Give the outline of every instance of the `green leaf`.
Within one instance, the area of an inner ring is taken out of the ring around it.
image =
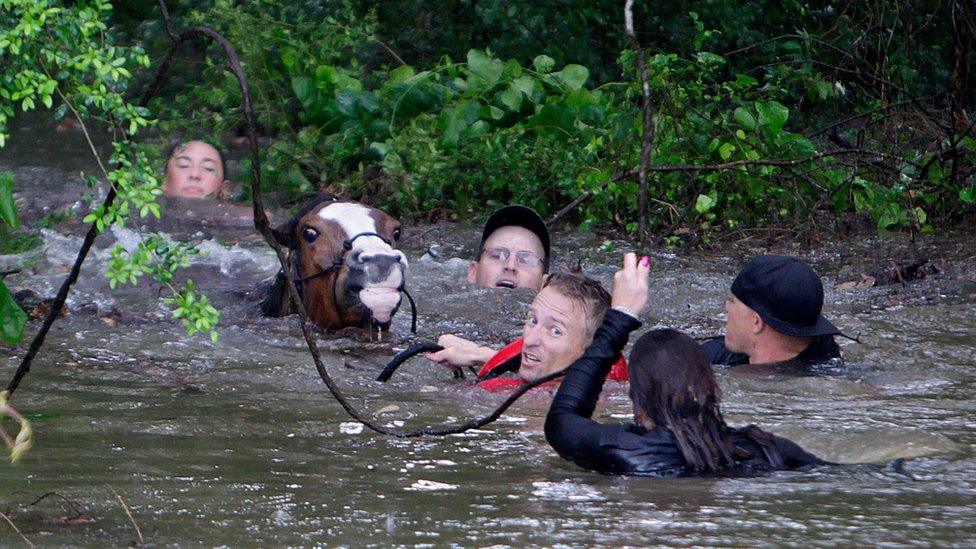
[[[964,202],[970,204],[976,202],[976,185],[966,188],[960,189],[959,194],[959,198]]]
[[[726,142],[720,146],[718,153],[723,160],[729,160],[736,147],[730,143]]]
[[[443,111],[440,118],[440,125],[443,132],[440,141],[441,145],[447,147],[452,147],[458,144],[461,133],[477,120],[480,108],[479,103],[472,100],[463,100],[456,105],[453,109]]]
[[[915,216],[920,226],[921,225],[925,225],[927,221],[927,213],[920,207],[916,207],[914,210]]]
[[[750,76],[740,73],[736,73],[736,83],[741,86],[746,87],[753,87],[758,85],[758,80]]]
[[[589,77],[589,72],[587,68],[583,66],[574,64],[564,66],[566,67],[553,75],[557,78],[571,90],[576,90],[580,89]]]
[[[571,108],[562,104],[547,104],[539,112],[527,121],[530,127],[550,129],[555,128],[560,128],[568,133],[572,133],[574,129],[575,114]],[[556,132],[556,135],[565,136],[566,134],[562,132]]]
[[[696,201],[695,205],[695,209],[697,213],[702,214],[706,213],[712,209],[716,204],[717,200],[708,195],[703,194],[699,194]]]
[[[511,84],[504,90],[498,94],[499,101],[512,112],[518,112],[520,109],[522,101],[522,92],[514,84]]]
[[[696,54],[697,61],[702,64],[710,64],[721,65],[725,63],[725,59],[721,56],[711,52],[703,51]]]
[[[530,100],[535,89],[536,81],[532,76],[524,75],[513,81],[511,85],[529,98]]]
[[[23,328],[27,320],[27,315],[20,308],[14,300],[4,282],[0,279],[0,336],[7,344],[14,344],[20,341],[22,336]]]
[[[787,107],[775,101],[762,102],[758,100],[755,105],[759,114],[759,124],[766,126],[776,134],[784,127],[789,115],[789,111]]]
[[[12,228],[19,228],[19,218],[17,214],[16,206],[12,195],[13,189],[13,176],[8,172],[0,173],[0,219]]]
[[[403,82],[415,74],[414,69],[408,65],[403,65],[389,72],[388,84],[394,84]]]
[[[736,121],[747,130],[754,131],[756,127],[756,119],[750,111],[743,107],[739,107],[734,110],[733,116]]]
[[[292,89],[299,100],[306,109],[310,107],[314,102],[316,91],[314,82],[309,77],[300,76],[292,79],[291,83]]]
[[[471,75],[475,77],[479,82],[479,89],[486,89],[495,85],[500,79],[505,64],[501,61],[490,57],[480,50],[472,49],[467,52],[468,69]]]
[[[549,73],[553,68],[555,64],[555,60],[547,55],[540,55],[535,57],[533,61],[533,65],[537,72],[542,73]]]

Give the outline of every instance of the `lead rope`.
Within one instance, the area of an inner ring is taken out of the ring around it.
[[[442,351],[444,347],[436,343],[428,342],[421,342],[411,346],[397,354],[387,365],[376,379],[376,381],[383,382],[387,382],[401,365],[409,359],[421,353]],[[458,368],[453,371],[453,375],[455,379],[464,379],[464,373],[462,369]],[[474,375],[478,376],[477,371],[473,368],[469,367]]]
[[[557,372],[521,386],[517,389],[492,413],[484,417],[471,420],[460,425],[436,428],[423,428],[405,431],[374,424],[348,401],[323,364],[314,335],[309,330],[307,312],[301,300],[295,280],[291,273],[284,249],[274,238],[267,215],[264,209],[261,191],[261,166],[255,119],[249,87],[236,50],[224,36],[208,27],[200,26],[190,28],[178,33],[173,28],[165,0],[158,0],[163,17],[165,29],[172,41],[173,45],[148,87],[143,102],[153,95],[161,83],[182,43],[191,38],[202,36],[217,42],[223,49],[229,70],[235,77],[242,91],[242,106],[247,128],[249,153],[251,157],[251,192],[255,227],[269,245],[274,249],[285,274],[289,294],[295,302],[300,321],[300,327],[318,373],[337,402],[350,416],[375,432],[401,438],[413,438],[427,435],[442,436],[479,428],[494,421],[528,390],[565,374]],[[108,195],[114,198],[114,186]]]

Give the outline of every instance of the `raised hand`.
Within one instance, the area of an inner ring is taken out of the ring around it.
[[[630,252],[624,255],[622,269],[615,273],[614,280],[611,306],[624,308],[635,316],[639,315],[648,300],[649,284],[650,258],[645,256],[639,262],[635,253]]]

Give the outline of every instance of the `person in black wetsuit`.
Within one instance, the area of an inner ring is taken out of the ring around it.
[[[840,358],[840,350],[833,336],[843,334],[821,314],[824,297],[822,282],[814,270],[798,258],[790,256],[760,255],[748,261],[733,282],[730,295],[725,304],[727,320],[725,337],[707,341],[701,345],[712,363],[724,365],[781,363],[814,364]]]
[[[642,309],[647,297],[647,261],[638,264],[634,254],[626,254],[623,269],[616,274],[611,307],[585,353],[572,364],[555,397],[546,418],[545,431],[547,441],[562,457],[588,469],[606,473],[657,476],[716,474],[751,474],[778,469],[788,469],[826,463],[787,439],[773,435],[754,426],[733,429],[725,423],[720,410],[720,392],[707,356],[688,336],[673,330],[654,330],[641,337],[631,351],[629,371],[635,422],[626,425],[600,424],[591,418],[608,369],[628,340],[629,334],[641,325],[634,312]]]

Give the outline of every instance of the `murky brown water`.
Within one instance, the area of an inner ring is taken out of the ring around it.
[[[612,477],[589,473],[555,456],[540,431],[548,395],[531,396],[485,430],[444,438],[398,440],[359,429],[334,401],[316,375],[293,318],[276,320],[255,318],[253,287],[276,270],[275,261],[233,206],[197,206],[155,226],[171,234],[195,237],[208,252],[189,272],[224,310],[219,343],[189,337],[168,315],[151,283],[110,293],[103,275],[108,241],[137,238],[129,229],[104,236],[70,300],[72,313],[60,320],[13,403],[33,418],[36,446],[18,466],[0,465],[0,507],[34,543],[49,545],[122,545],[136,539],[133,528],[107,485],[120,493],[151,545],[300,546],[304,545],[547,546],[971,545],[976,535],[976,332],[974,258],[959,235],[926,236],[918,251],[947,260],[942,276],[904,286],[841,291],[831,287],[906,247],[899,235],[831,245],[802,253],[828,277],[828,316],[864,343],[842,342],[848,366],[814,378],[744,370],[721,370],[727,420],[734,424],[756,423],[791,438],[825,458],[849,463],[874,462],[744,479],[653,479]],[[405,364],[390,384],[371,381],[393,351],[409,344],[409,314],[404,310],[395,318],[391,342],[367,345],[354,337],[328,339],[327,366],[358,406],[373,413],[394,403],[399,408],[377,416],[389,424],[417,426],[455,421],[490,411],[501,397],[477,392],[421,358]],[[471,289],[462,283],[466,256],[478,233],[473,226],[412,228],[407,239],[413,292],[418,301],[422,340],[450,331],[491,342],[503,342],[519,332],[521,311],[532,295]],[[647,326],[669,325],[707,336],[720,328],[721,303],[747,244],[724,253],[657,253]],[[57,152],[14,142],[0,153],[0,168],[13,168],[26,217],[35,219],[51,209],[70,208],[87,192],[73,170],[85,169],[85,160],[55,163]],[[26,273],[7,280],[52,295],[80,240],[55,230],[45,233],[45,248],[21,257],[0,257],[0,267],[25,262]],[[556,237],[556,264],[586,257],[588,273],[610,283],[618,251],[600,251],[595,237],[565,233]],[[625,387],[617,387],[598,412],[605,421],[621,421],[629,411]],[[0,380],[7,383],[24,349],[0,348]],[[49,491],[80,504],[83,520],[58,496],[27,505]],[[20,543],[20,538],[0,522],[0,546]],[[900,468],[886,463],[897,457],[909,457]],[[438,257],[420,257],[433,246]]]

